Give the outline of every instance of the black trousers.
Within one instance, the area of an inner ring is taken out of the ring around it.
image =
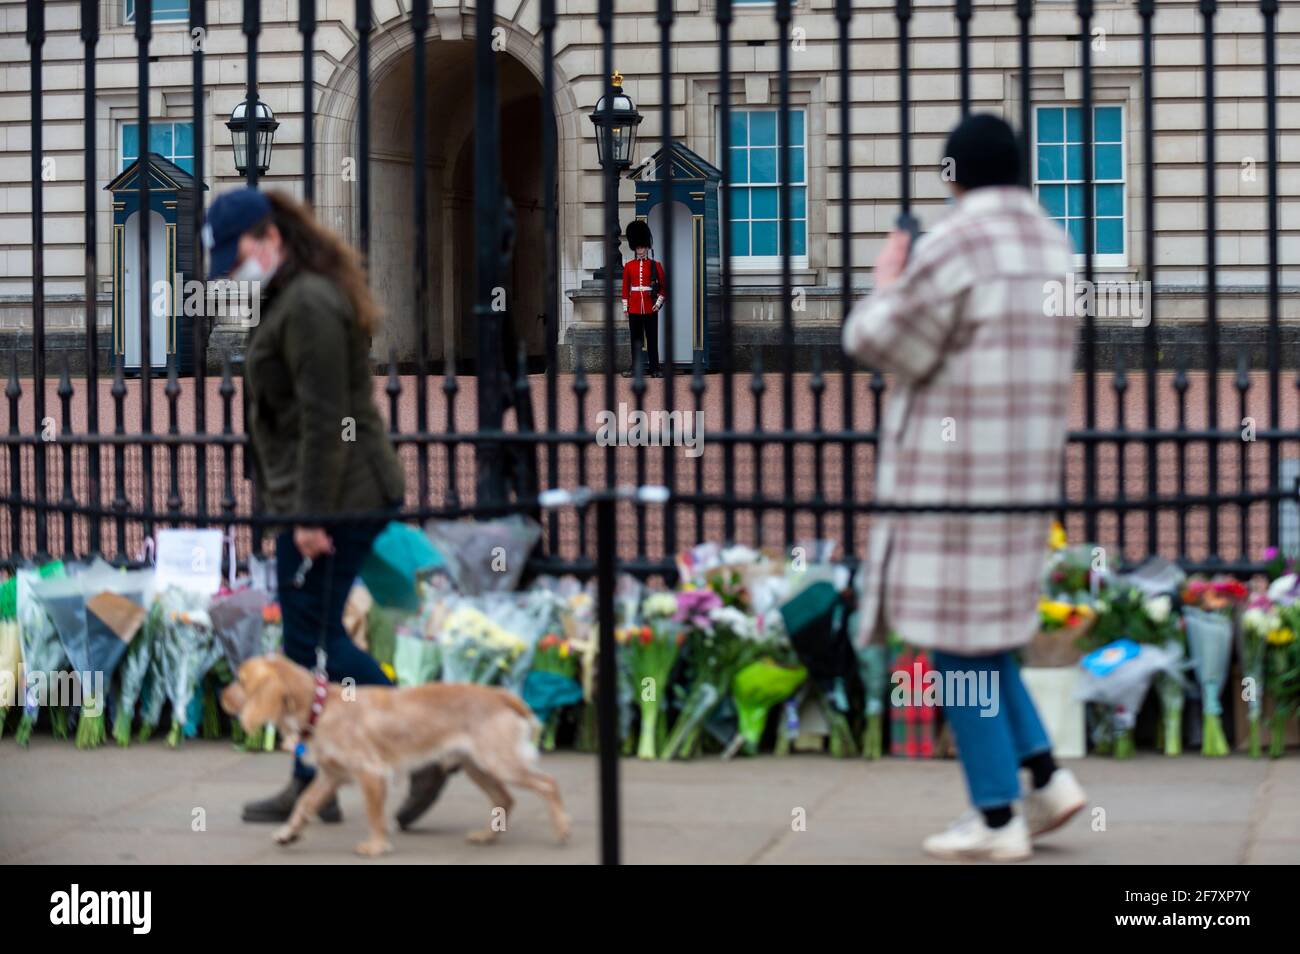
[[[639,362],[643,360],[642,350],[648,351],[648,369],[643,367],[643,373],[658,374],[661,370],[660,366],[658,336],[658,312],[652,312],[647,314],[629,313],[631,348],[631,369],[634,374]]]

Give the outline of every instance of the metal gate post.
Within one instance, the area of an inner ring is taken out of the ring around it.
[[[619,749],[617,707],[617,649],[614,633],[615,622],[614,603],[616,568],[616,506],[614,494],[606,492],[596,498],[599,644],[598,649],[597,698],[600,792],[601,858],[603,864],[611,865],[620,864],[618,768]]]

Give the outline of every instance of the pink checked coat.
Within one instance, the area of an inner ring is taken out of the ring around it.
[[[1050,314],[1051,283],[1063,282],[1073,263],[1068,236],[1042,213],[1030,192],[1019,188],[984,188],[963,195],[950,216],[919,240],[898,283],[858,303],[843,326],[843,343],[847,353],[892,377],[881,426],[875,496],[879,501],[903,504],[1029,503],[1058,500],[1073,362],[1074,320]],[[873,518],[860,607],[860,643],[891,629],[913,644],[965,655],[992,653],[1025,644],[1034,634],[1051,514],[879,514]]]

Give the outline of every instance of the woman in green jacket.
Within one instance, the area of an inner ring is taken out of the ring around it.
[[[285,656],[309,669],[316,664],[316,648],[324,642],[328,678],[336,683],[350,677],[357,684],[390,684],[377,662],[351,642],[342,623],[344,603],[374,540],[404,499],[404,474],[375,404],[368,349],[380,315],[357,252],[316,221],[309,207],[284,194],[245,188],[223,194],[211,205],[204,234],[210,249],[210,274],[240,282],[241,300],[259,303],[246,346],[244,385],[245,426],[254,479],[262,509],[286,522],[276,539],[277,588],[282,612]],[[292,782],[275,796],[245,805],[243,818],[250,822],[284,822],[314,771],[296,757]],[[417,772],[398,821],[408,825],[435,800],[446,776],[437,767]],[[319,813],[326,822],[342,817],[333,801]]]

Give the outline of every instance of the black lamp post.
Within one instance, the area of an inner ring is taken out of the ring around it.
[[[643,118],[628,95],[622,89],[623,76],[616,71],[611,78],[609,90],[597,102],[590,116],[596,129],[598,157],[602,170],[613,169],[616,177],[630,167],[634,154],[637,129]],[[621,256],[616,252],[616,259],[610,263],[616,276],[621,274],[622,267]],[[605,273],[603,267],[594,272],[595,279],[602,279]],[[614,238],[617,250],[617,234]]]
[[[637,128],[643,118],[628,95],[622,89],[622,74],[614,72],[608,92],[599,99],[591,114],[591,119],[597,131],[598,158],[603,169],[611,164],[621,173],[632,164]]]
[[[259,98],[254,106],[253,131],[254,137],[253,152],[258,176],[265,175],[269,169],[274,133],[279,124],[269,106]],[[235,106],[226,125],[230,129],[237,172],[242,176],[248,174],[248,147],[249,123],[246,117],[247,100],[243,100]]]

